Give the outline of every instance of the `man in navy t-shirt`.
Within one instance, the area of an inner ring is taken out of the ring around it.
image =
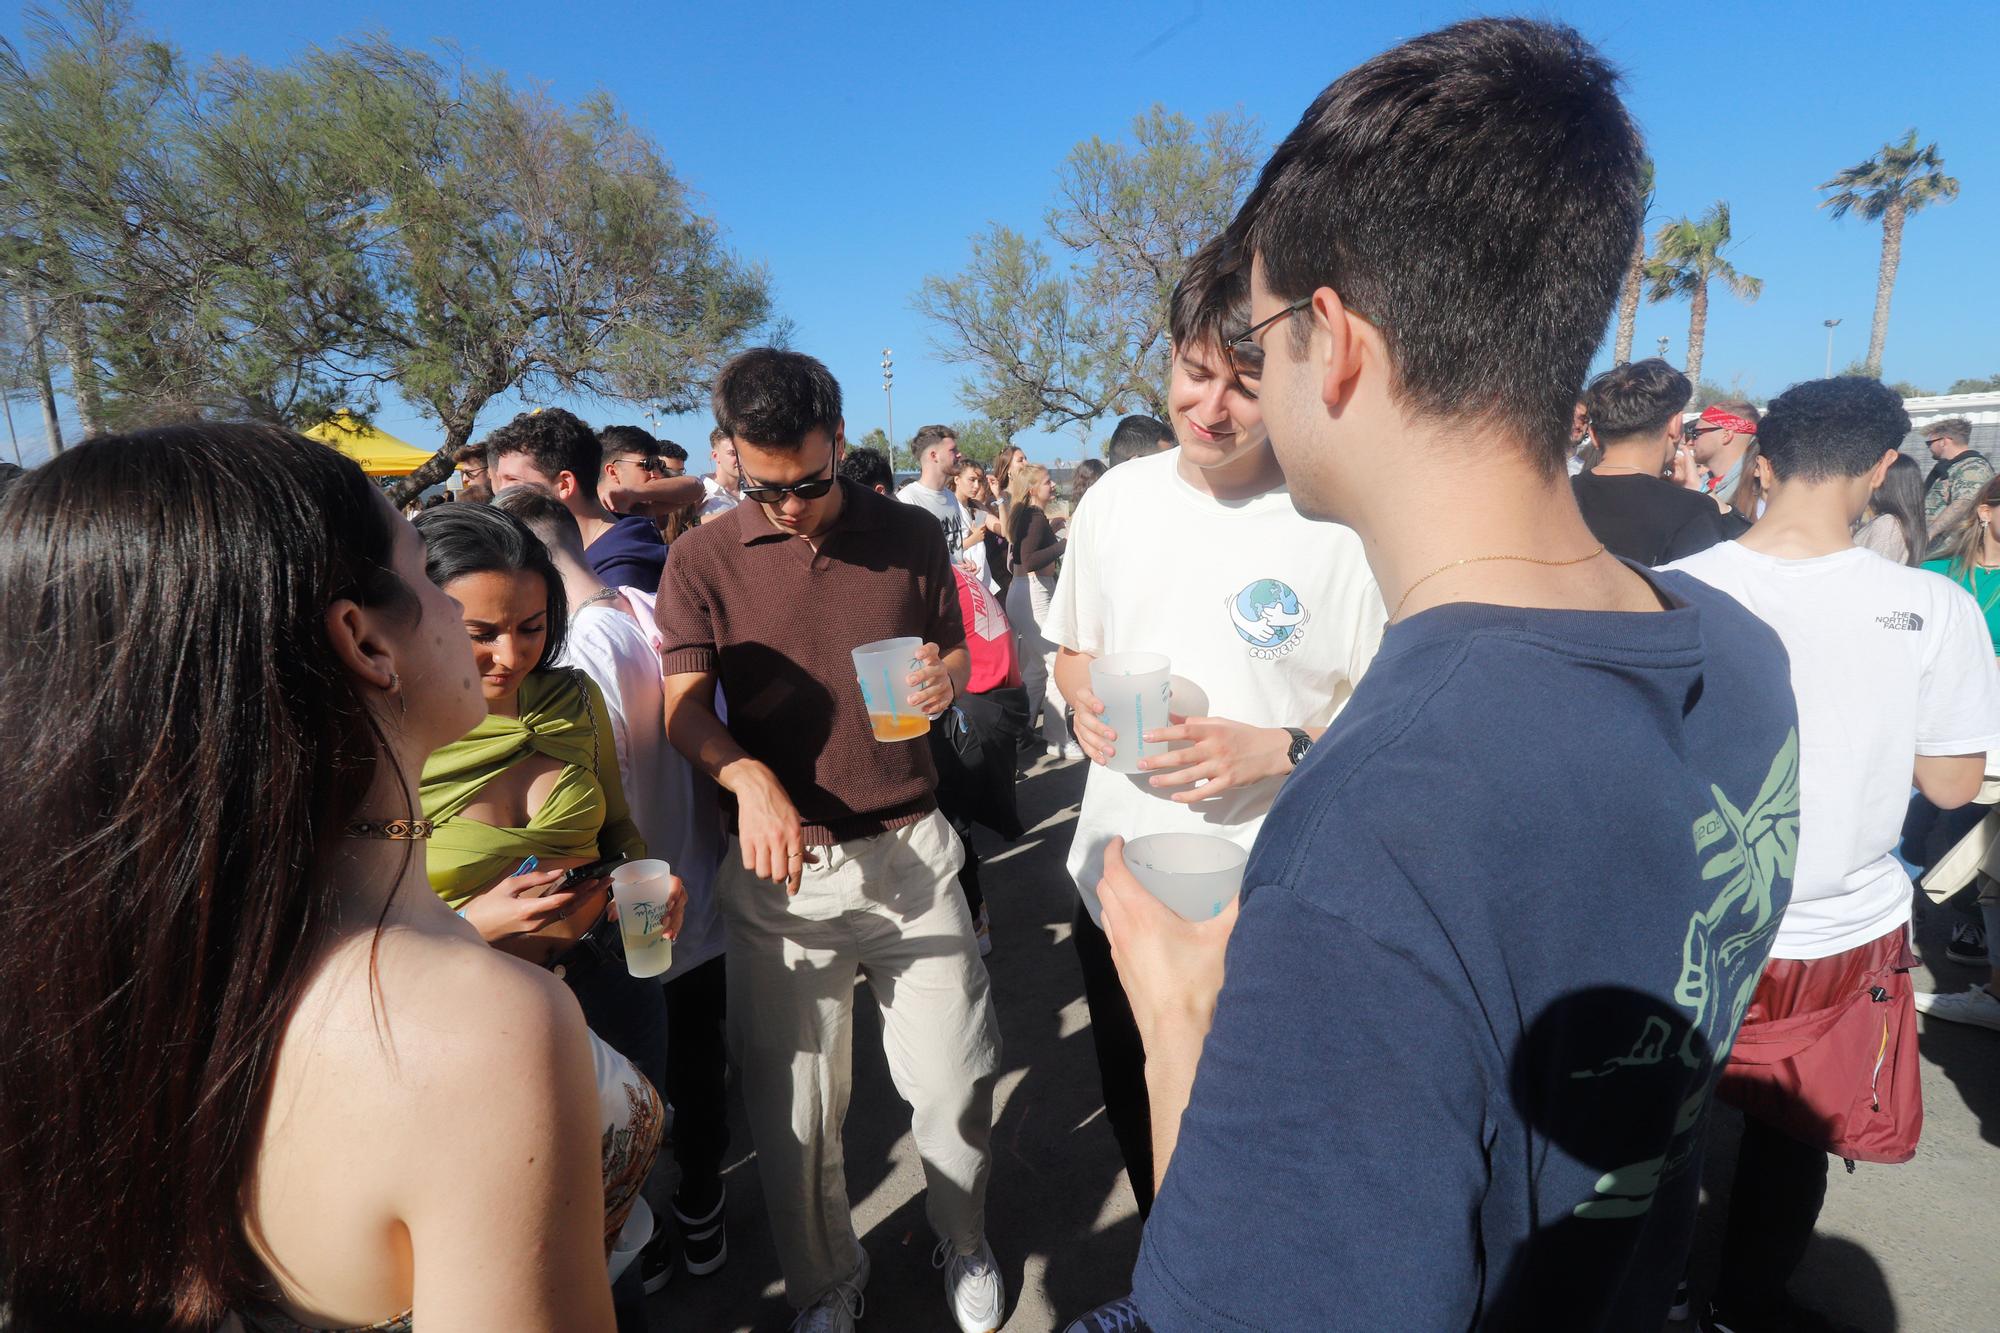
[[[1798,835],[1798,739],[1785,655],[1775,636],[1734,602],[1681,575],[1650,575],[1607,554],[1579,515],[1563,466],[1573,406],[1642,219],[1639,139],[1615,93],[1616,76],[1571,29],[1521,20],[1475,20],[1412,40],[1349,73],[1324,92],[1272,158],[1232,231],[1252,273],[1253,323],[1231,342],[1239,373],[1252,376],[1297,508],[1358,530],[1392,614],[1379,654],[1346,710],[1282,791],[1251,855],[1238,910],[1196,925],[1173,915],[1108,855],[1103,919],[1144,1040],[1161,1192],[1144,1233],[1131,1304],[1077,1321],[1087,1331],[1136,1317],[1155,1329],[1646,1329],[1663,1321],[1689,1245],[1710,1095],[1785,908]]]

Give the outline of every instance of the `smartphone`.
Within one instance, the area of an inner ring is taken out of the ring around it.
[[[573,868],[565,872],[561,878],[545,890],[543,896],[557,892],[573,891],[578,885],[586,881],[604,876],[628,859],[624,854],[618,853],[591,863]]]

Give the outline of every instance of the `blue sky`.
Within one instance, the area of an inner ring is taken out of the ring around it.
[[[742,256],[770,265],[778,309],[797,323],[795,345],[828,361],[846,390],[850,439],[884,423],[880,349],[895,349],[897,433],[968,415],[953,393],[960,373],[934,355],[931,328],[909,306],[922,276],[962,266],[969,237],[992,221],[1038,229],[1059,162],[1080,139],[1120,135],[1154,101],[1194,117],[1240,106],[1261,120],[1267,143],[1281,137],[1321,86],[1399,38],[1485,10],[1454,4],[1271,6],[1264,10],[1192,0],[1140,6],[907,4],[598,4],[586,7],[408,0],[328,6],[140,0],[140,20],[193,56],[221,53],[274,62],[357,31],[379,30],[410,46],[451,40],[471,59],[572,101],[602,87],[655,138]],[[1864,354],[1874,294],[1880,230],[1853,218],[1836,224],[1817,208],[1816,185],[1912,126],[1939,143],[1962,197],[1914,218],[1907,232],[1884,374],[1939,389],[1959,377],[2000,373],[2000,266],[2000,132],[1990,84],[2000,51],[2000,5],[1781,4],[1551,4],[1532,11],[1574,23],[1628,73],[1627,96],[1658,161],[1657,221],[1728,198],[1739,243],[1733,261],[1767,285],[1755,306],[1713,292],[1703,377],[1765,396],[1824,369],[1826,318],[1836,317],[1835,368]],[[1645,356],[1665,334],[1677,365],[1685,352],[1686,306],[1642,306],[1636,347]],[[377,421],[420,446],[438,440],[437,426],[391,397]],[[1032,457],[1076,457],[1080,443],[1074,434],[1021,437]],[[663,428],[705,460],[707,421],[679,418]],[[16,401],[15,422],[32,454],[40,423],[31,402]],[[636,414],[615,404],[569,404],[597,423]],[[489,406],[482,431],[518,410],[512,401]],[[18,12],[0,30],[19,37]]]

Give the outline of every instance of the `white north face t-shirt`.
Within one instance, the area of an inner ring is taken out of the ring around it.
[[[1912,883],[1891,853],[1901,835],[1916,757],[1970,754],[2000,749],[2000,673],[1980,608],[1964,590],[1942,576],[1888,561],[1860,547],[1813,559],[1779,559],[1728,541],[1666,567],[1686,572],[1732,597],[1776,630],[1787,651],[1800,722],[1800,837],[1791,899],[1771,953],[1778,959],[1824,958],[1876,940],[1910,920]]]
[[[1207,715],[1262,727],[1324,727],[1344,704],[1379,646],[1387,614],[1357,535],[1345,526],[1301,518],[1284,488],[1244,501],[1218,501],[1181,478],[1177,449],[1122,463],[1094,484],[1070,521],[1065,560],[1043,631],[1050,641],[1094,657],[1120,651],[1167,655],[1174,675],[1191,682],[1207,697]],[[1148,774],[1126,775],[1091,764],[1068,867],[1094,918],[1103,849],[1110,839],[1171,831],[1210,832],[1249,848],[1282,782],[1277,778],[1187,806],[1168,799],[1175,789],[1151,789]]]

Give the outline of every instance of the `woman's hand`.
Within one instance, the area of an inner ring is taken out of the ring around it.
[[[567,873],[562,867],[506,877],[470,900],[461,912],[487,942],[501,947],[510,942],[516,942],[567,916],[585,890],[581,887],[555,892],[546,892]]]
[[[1150,743],[1187,743],[1187,748],[1139,760],[1140,771],[1158,774],[1149,780],[1154,789],[1182,787],[1205,781],[1202,787],[1172,793],[1171,800],[1186,805],[1291,772],[1289,733],[1280,728],[1261,728],[1223,718],[1170,716],[1171,726],[1146,731],[1143,739]]]

